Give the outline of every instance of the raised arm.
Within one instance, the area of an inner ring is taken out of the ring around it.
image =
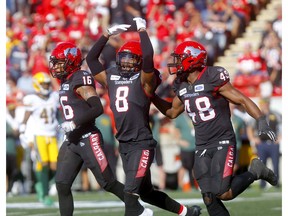
[[[105,31],[103,34],[97,41],[93,46],[88,53],[86,57],[86,61],[89,68],[96,81],[100,83],[103,87],[107,87],[106,72],[103,66],[99,60],[100,55],[106,44],[110,36],[118,34],[127,30],[130,26],[131,25],[122,24],[118,25],[108,28],[106,33]]]
[[[146,29],[146,21],[139,17],[137,17],[133,19],[136,23],[138,33],[139,32],[142,55],[143,61],[142,66],[141,81],[144,89],[147,95],[151,96],[154,95],[155,89],[157,85],[157,81],[156,77],[154,73],[156,71],[154,68],[154,60],[153,62],[154,52],[153,47],[147,32]]]

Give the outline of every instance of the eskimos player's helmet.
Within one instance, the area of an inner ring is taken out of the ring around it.
[[[116,57],[116,64],[118,67],[120,75],[125,77],[129,77],[133,75],[135,73],[141,70],[142,66],[142,53],[141,46],[139,41],[129,41],[122,45],[118,51]]]
[[[72,43],[68,42],[61,42],[60,44],[59,42],[50,55],[49,68],[51,75],[55,78],[62,79],[66,77],[70,74],[80,69],[81,66],[83,61],[82,56],[80,49],[76,47],[77,46]]]
[[[52,89],[51,88],[51,79],[49,75],[47,73],[43,72],[37,72],[32,78],[33,87],[35,91],[36,92],[42,95],[46,96],[50,93]]]
[[[200,69],[205,67],[207,62],[207,52],[203,45],[197,42],[193,41],[186,41],[179,44],[171,55],[173,58],[173,63],[171,63],[167,64],[169,73],[171,74],[187,72],[186,73],[194,72],[196,69]]]

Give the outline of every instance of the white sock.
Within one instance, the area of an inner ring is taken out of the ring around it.
[[[138,216],[153,216],[153,211],[152,210],[148,208],[144,208],[144,210],[141,215]]]
[[[182,211],[179,215],[180,216],[185,216],[187,214],[187,210],[186,206],[183,206],[183,210]]]

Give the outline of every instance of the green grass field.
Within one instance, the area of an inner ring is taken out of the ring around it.
[[[282,201],[281,188],[270,188],[265,191],[261,191],[256,183],[248,189],[233,201],[225,202],[226,205],[230,212],[231,216],[282,216]],[[124,215],[124,205],[114,195],[101,191],[84,193],[73,192],[75,205],[74,216],[93,216],[97,215],[106,216],[119,216]],[[37,201],[35,193],[34,195],[7,197],[6,200],[6,215],[15,216],[52,216],[59,215],[57,197],[53,197],[56,206],[47,208]],[[197,191],[193,191],[188,193],[184,193],[181,191],[167,191],[165,192],[181,203],[188,205],[197,204],[202,207],[202,212],[201,216],[207,216],[208,214],[205,207],[202,203],[201,194]],[[176,215],[155,207],[143,204],[154,210],[154,216],[169,216]]]

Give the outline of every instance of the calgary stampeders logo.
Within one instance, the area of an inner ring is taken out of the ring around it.
[[[101,149],[100,142],[100,138],[98,134],[91,134],[90,139],[90,143],[91,147],[93,150],[94,155],[101,169],[101,172],[103,172],[107,166],[108,164],[107,160],[102,148]]]
[[[150,151],[148,150],[143,150],[142,153],[139,163],[138,170],[136,176],[136,178],[145,176],[145,172],[146,172],[149,161]]]

